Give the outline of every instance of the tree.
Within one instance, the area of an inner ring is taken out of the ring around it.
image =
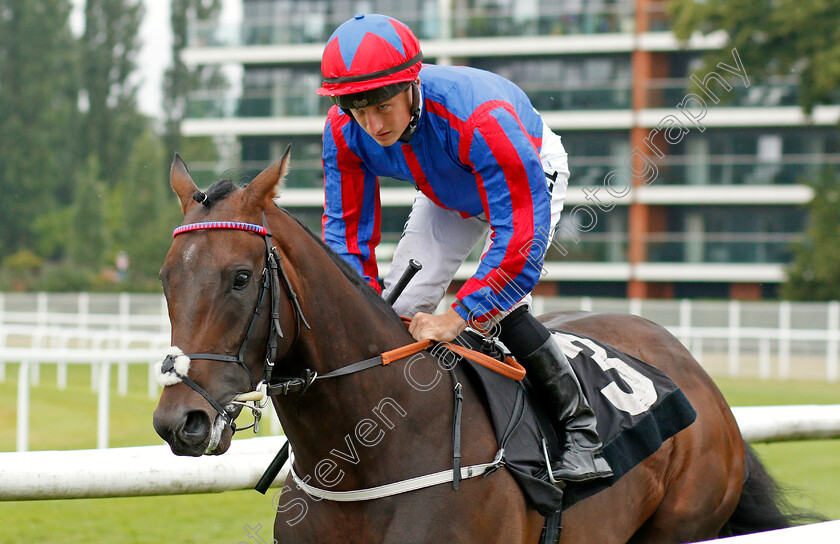
[[[70,199],[74,174],[78,163],[74,142],[78,135],[76,44],[69,26],[70,4],[68,0],[0,0],[0,259],[21,249],[35,247],[34,220],[43,214],[52,212]]]
[[[171,62],[164,75],[164,84],[165,146],[171,152],[180,150],[182,145],[181,124],[187,114],[187,97],[190,92],[199,88],[205,89],[218,88],[224,81],[216,67],[188,67],[181,58],[183,50],[189,45],[189,21],[206,20],[218,14],[221,6],[221,0],[173,0],[171,6],[171,23],[173,38]]]
[[[674,31],[678,38],[687,39],[694,30],[706,33],[717,30],[725,30],[729,41],[722,51],[709,54],[707,65],[713,65],[725,58],[731,59],[731,48],[736,48],[743,64],[755,79],[775,75],[797,75],[799,79],[799,99],[804,111],[809,114],[818,103],[840,103],[840,11],[835,0],[672,0],[669,7],[674,21]],[[840,194],[838,172],[827,170],[821,178],[811,182],[815,197],[809,205],[809,228],[802,243],[795,248],[795,257],[781,292],[784,298],[814,300],[840,299],[840,247],[837,242],[840,231],[840,214],[837,207]]]
[[[809,211],[810,225],[804,241],[795,247],[795,258],[788,272],[788,278],[782,289],[782,298],[797,300],[840,300],[840,254],[837,250],[837,242],[840,238],[840,177],[827,168],[820,179],[812,185],[815,196],[808,205]]]
[[[81,77],[83,90],[86,96],[86,109],[81,156],[86,157],[91,154],[97,157],[103,175],[109,179],[119,178],[123,174],[125,162],[133,147],[135,138],[143,131],[146,121],[138,111],[136,98],[139,82],[132,78],[136,69],[136,58],[140,47],[139,30],[143,15],[141,0],[85,0],[85,29],[81,39],[83,47]]]
[[[78,265],[92,271],[98,271],[101,266],[105,264],[105,257],[109,250],[110,237],[105,222],[106,183],[101,180],[100,167],[97,160],[94,156],[90,156],[84,169],[80,171],[75,187],[72,208],[72,234],[68,248],[70,257]]]
[[[807,113],[817,104],[837,101],[840,84],[840,11],[835,0],[672,0],[669,5],[674,32],[679,39],[685,40],[695,31],[707,33],[723,29],[728,35],[728,43],[721,51],[712,53],[709,65],[713,66],[720,60],[731,62],[731,49],[736,47],[744,65],[750,72],[750,76],[798,75],[800,80],[800,102]]]
[[[126,252],[130,260],[129,275],[133,285],[150,284],[159,288],[158,273],[172,240],[171,231],[182,219],[177,199],[168,187],[168,178],[161,173],[159,166],[165,159],[162,138],[148,129],[136,142],[135,147],[127,163],[125,179],[114,193],[115,198],[109,208],[112,215],[109,219],[115,238],[115,250]]]

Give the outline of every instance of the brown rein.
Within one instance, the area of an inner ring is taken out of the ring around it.
[[[445,342],[438,344],[450,351],[485,367],[501,375],[520,382],[525,376],[526,371],[515,359],[507,356],[504,362],[460,345]],[[417,353],[426,349],[432,344],[432,340],[422,340],[382,353],[382,365],[386,365]],[[400,316],[403,322],[407,327],[411,322],[411,318]]]

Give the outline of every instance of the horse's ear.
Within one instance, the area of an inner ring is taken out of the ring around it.
[[[284,181],[289,169],[291,144],[289,144],[280,160],[271,165],[255,177],[249,184],[246,189],[256,200],[263,203],[263,207],[269,206],[275,198],[279,197],[280,191],[282,190]]]
[[[182,210],[185,215],[189,207],[198,204],[192,197],[198,189],[190,175],[186,165],[180,155],[176,152],[171,166],[170,175],[170,185],[179,198],[181,203]]]

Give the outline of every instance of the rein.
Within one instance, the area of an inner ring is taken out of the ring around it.
[[[209,353],[183,353],[174,346],[161,363],[160,374],[167,385],[182,382],[204,397],[233,432],[253,427],[256,433],[264,404],[258,405],[266,396],[294,393],[302,394],[317,380],[329,379],[348,375],[378,366],[385,366],[428,349],[432,344],[431,340],[415,342],[345,366],[322,375],[310,369],[304,369],[304,377],[281,377],[273,375],[278,357],[278,338],[284,338],[279,313],[281,281],[295,315],[295,336],[288,346],[290,351],[299,338],[303,327],[312,330],[302,311],[298,297],[283,267],[281,257],[272,241],[264,213],[262,225],[229,221],[200,222],[180,226],[173,231],[173,238],[181,234],[203,230],[224,229],[240,230],[260,235],[265,243],[265,262],[261,279],[261,285],[252,317],[236,355]],[[291,477],[311,497],[339,501],[371,500],[450,482],[457,491],[460,480],[493,473],[504,464],[504,447],[500,448],[492,462],[464,467],[460,465],[461,406],[463,401],[461,386],[454,374],[454,369],[450,369],[454,381],[455,407],[453,433],[453,469],[367,489],[342,492],[334,492],[309,485],[296,474],[292,462]],[[228,403],[251,408],[254,416],[254,424],[238,430],[230,413],[201,386],[187,376],[191,360],[205,360],[237,364],[247,372],[252,391],[240,394]],[[269,299],[270,319],[262,375],[257,382],[245,362],[247,344],[258,323],[266,295]],[[448,350],[484,366],[511,379],[522,380],[526,370],[509,356],[503,362],[463,346],[446,342],[439,345]],[[264,494],[290,453],[287,442],[274,459],[255,488]],[[412,320],[403,316],[404,325],[408,326]],[[260,390],[265,384],[265,394]]]
[[[283,267],[280,254],[271,242],[271,233],[263,214],[263,225],[230,221],[199,222],[180,226],[173,231],[173,239],[181,234],[203,230],[225,229],[246,231],[259,235],[264,239],[266,248],[261,287],[250,324],[235,356],[211,353],[182,353],[178,351],[167,355],[161,364],[160,373],[171,383],[183,382],[206,399],[224,421],[234,432],[252,427],[257,433],[263,405],[257,405],[258,401],[276,394],[303,393],[317,380],[329,379],[344,376],[378,366],[384,366],[428,349],[432,344],[431,340],[415,342],[383,353],[374,357],[342,367],[322,375],[311,369],[305,369],[303,377],[284,377],[274,376],[277,357],[278,338],[285,338],[279,320],[279,297],[281,280],[296,319],[295,336],[289,348],[297,341],[304,326],[311,330],[302,311],[299,300]],[[228,403],[249,407],[254,415],[254,423],[238,430],[229,412],[203,388],[187,376],[187,372],[180,369],[176,362],[180,355],[190,360],[206,360],[238,364],[248,375],[252,391],[238,395]],[[262,376],[258,382],[244,361],[248,342],[257,324],[266,294],[270,299],[270,330],[267,342]],[[439,344],[451,352],[471,360],[511,379],[519,381],[525,377],[525,369],[510,356],[503,362],[460,345],[448,343]],[[403,317],[403,321],[407,327],[411,320]],[[264,383],[266,390],[264,395],[260,389]],[[253,406],[246,405],[248,401],[253,402]]]
[[[422,340],[383,353],[365,360],[341,367],[326,374],[319,375],[314,371],[306,369],[304,377],[292,377],[267,385],[267,395],[284,394],[295,392],[303,393],[317,380],[333,378],[351,374],[378,366],[386,366],[393,362],[406,358],[429,348],[434,342],[430,340]],[[508,357],[503,362],[484,354],[465,347],[461,345],[447,342],[437,344],[459,356],[470,360],[506,377],[520,382],[525,377],[526,371],[515,359]],[[408,326],[412,319],[402,316],[403,323]]]

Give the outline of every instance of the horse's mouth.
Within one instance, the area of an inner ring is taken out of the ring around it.
[[[224,418],[217,414],[210,432],[208,442],[204,452],[205,455],[220,455],[226,452],[230,445],[233,433],[232,429],[226,422]]]
[[[198,457],[204,455],[222,455],[229,449],[234,432],[231,427],[222,416],[217,414],[211,423],[209,418],[205,419],[206,423],[195,423],[195,419],[203,419],[210,415],[202,416],[199,412],[183,426],[179,429],[166,428],[160,425],[156,426],[158,433],[170,447],[173,454],[180,456],[187,456]],[[200,432],[204,426],[204,433]]]

